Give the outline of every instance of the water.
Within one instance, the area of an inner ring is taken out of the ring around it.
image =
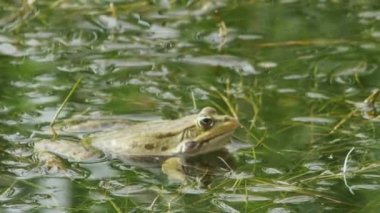
[[[0,3],[0,147],[0,207],[2,212],[44,211],[49,212],[73,211],[114,212],[147,211],[250,212],[254,211],[265,212],[375,211],[379,209],[379,122],[375,119],[367,119],[361,104],[379,85],[378,55],[380,28],[380,4],[373,0],[359,1],[206,1],[119,1],[112,4],[104,1],[42,1],[5,1]],[[79,116],[87,118],[121,117],[139,121],[161,118],[177,118],[196,111],[193,107],[214,106],[222,113],[231,113],[234,108],[242,125],[235,135],[251,146],[234,152],[235,164],[234,171],[228,170],[211,180],[207,188],[194,183],[182,185],[170,184],[157,167],[154,171],[129,166],[115,160],[95,163],[71,163],[68,171],[54,174],[44,174],[33,157],[32,141],[50,134],[48,126],[57,110],[76,81],[81,78],[81,83],[59,116],[58,121]],[[378,100],[373,109],[379,109]]]

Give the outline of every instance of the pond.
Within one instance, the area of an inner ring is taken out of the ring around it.
[[[336,0],[303,1],[291,0],[270,1],[266,0],[150,0],[89,1],[8,0],[0,2],[0,212],[78,212],[82,211],[99,212],[303,212],[341,212],[351,211],[374,212],[380,210],[380,140],[377,92],[380,87],[379,57],[380,49],[380,3],[375,0],[350,1]],[[215,165],[210,168],[219,170],[204,183],[198,176],[182,183],[173,183],[158,169],[126,164],[117,159],[108,159],[92,162],[75,162],[64,160],[67,170],[46,172],[34,154],[33,144],[44,139],[52,139],[51,123],[55,123],[57,129],[66,121],[78,118],[83,120],[120,119],[136,122],[164,119],[177,119],[197,112],[205,106],[212,106],[221,114],[228,114],[239,118],[240,125],[235,132],[230,150],[230,162],[214,156]]]

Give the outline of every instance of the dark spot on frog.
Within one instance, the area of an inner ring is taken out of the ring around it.
[[[152,150],[154,147],[154,145],[152,144],[146,144],[145,143],[144,148],[148,150]]]
[[[163,146],[162,148],[161,146],[161,151],[167,151],[168,149],[168,147],[167,146]]]
[[[185,148],[184,152],[191,152],[199,148],[202,144],[194,141],[189,141],[185,143]]]

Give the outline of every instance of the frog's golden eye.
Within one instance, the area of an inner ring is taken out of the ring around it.
[[[204,129],[207,129],[211,128],[214,124],[214,122],[213,118],[210,117],[210,116],[204,115],[206,116],[200,116],[198,119],[198,125]]]

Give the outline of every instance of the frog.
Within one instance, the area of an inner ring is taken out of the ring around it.
[[[186,180],[186,174],[184,174],[183,164],[185,158],[190,158],[216,151],[221,150],[229,143],[232,136],[239,125],[238,119],[232,116],[218,114],[215,108],[211,107],[204,107],[199,113],[186,116],[173,120],[156,120],[143,122],[136,124],[124,126],[120,125],[118,127],[91,133],[85,136],[78,141],[70,141],[65,139],[54,141],[47,139],[35,142],[34,147],[35,152],[40,162],[49,168],[64,169],[59,162],[61,158],[71,161],[81,162],[93,159],[99,159],[106,156],[112,159],[121,159],[124,163],[126,158],[131,159],[140,159],[147,158],[162,159],[161,169],[170,179],[182,182]]]

